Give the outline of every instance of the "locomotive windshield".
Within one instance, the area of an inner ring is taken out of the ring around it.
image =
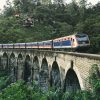
[[[75,35],[77,40],[79,44],[88,43],[89,43],[88,35],[84,34],[77,34]]]
[[[85,34],[76,34],[76,37],[79,38],[87,37],[87,35]]]

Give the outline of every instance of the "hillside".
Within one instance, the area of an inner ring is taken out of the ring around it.
[[[95,53],[99,53],[100,51],[100,33],[99,35],[100,29],[100,3],[99,3],[94,6],[88,5],[88,7],[87,8],[87,3],[83,0],[79,0],[85,2],[80,2],[79,6],[75,1],[75,0],[71,3],[66,5],[60,4],[52,4],[44,5],[40,3],[35,4],[30,2],[31,1],[19,2],[16,0],[14,0],[14,6],[10,6],[12,5],[9,2],[6,8],[5,6],[5,8],[4,13],[0,15],[0,43],[8,43],[25,42],[29,42],[46,40],[51,39],[58,37],[59,37],[72,34],[76,32],[80,32],[88,34],[91,42],[91,47],[89,51],[90,52]]]

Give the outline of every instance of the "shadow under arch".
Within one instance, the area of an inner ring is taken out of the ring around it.
[[[17,63],[14,53],[11,53],[9,61],[10,73],[12,77],[12,82],[15,82],[17,79]]]
[[[25,60],[24,65],[23,78],[25,82],[30,82],[31,80],[31,63],[30,62],[31,60],[29,55],[26,55],[26,56]]]
[[[14,53],[11,53],[10,58],[15,58],[15,57]]]
[[[7,71],[8,73],[10,69],[9,68],[9,60],[8,56],[6,52],[4,52],[3,55],[2,61],[3,69]]]
[[[37,56],[36,55],[33,59],[32,74],[32,82],[33,80],[38,81],[39,79],[39,72],[40,68],[39,64],[39,60]]]
[[[21,53],[18,55],[17,62],[17,68],[16,69],[17,73],[16,71],[17,76],[17,80],[22,78],[23,76],[22,70],[23,68],[23,57]]]
[[[56,61],[54,61],[52,65],[52,69],[50,75],[50,83],[51,87],[52,87],[56,88],[61,87],[61,83],[60,72],[59,67]]]
[[[78,78],[75,72],[71,67],[67,72],[64,83],[64,92],[74,92],[81,89],[80,86]]]
[[[48,70],[48,63],[46,59],[47,58],[43,58],[42,61],[41,70],[48,72],[49,68]]]
[[[42,61],[41,70],[39,74],[39,82],[40,86],[43,91],[48,91],[49,84],[48,79],[49,81],[49,74],[48,63],[45,57],[44,59],[43,57]]]
[[[13,67],[14,67],[15,63],[15,57],[14,53],[11,53],[9,61],[10,67]],[[11,69],[12,68],[10,68],[10,69]]]
[[[19,54],[18,57],[18,59],[23,59],[23,58],[22,54]]]

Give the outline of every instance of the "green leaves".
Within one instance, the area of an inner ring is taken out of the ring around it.
[[[57,37],[60,37],[72,34],[75,32],[81,32],[86,33],[89,35],[91,46],[89,50],[87,51],[90,53],[99,53],[100,51],[100,34],[99,36],[100,28],[100,3],[97,4],[92,7],[87,7],[87,3],[86,0],[80,0],[80,4],[78,5],[76,1],[77,0],[71,0],[73,1],[69,4],[65,5],[59,3],[58,5],[57,2],[61,2],[63,0],[55,0],[56,4],[48,4],[46,3],[51,1],[49,0],[44,0],[43,3],[45,4],[39,4],[41,3],[35,4],[37,3],[33,0],[14,0],[14,4],[13,7],[11,6],[9,2],[7,3],[9,4],[7,8],[6,6],[4,13],[1,15],[0,16],[0,43],[8,43],[25,42],[29,42],[40,41],[44,40],[53,39]],[[32,27],[30,23],[25,24],[28,18],[31,19],[32,23]],[[18,16],[16,18],[16,15],[20,15]]]
[[[9,86],[2,90],[2,92],[0,92],[0,100],[99,100],[100,98],[100,80],[95,80],[94,85],[93,92],[89,91],[82,91],[80,90],[81,91],[71,92],[66,92],[64,93],[62,89],[58,88],[57,90],[53,89],[49,89],[47,92],[43,92],[43,90],[41,90],[39,86],[38,86],[34,81],[32,85],[26,84],[25,83],[23,80],[20,80],[14,83],[11,83]],[[2,80],[5,80],[5,78],[4,78],[0,78],[0,85],[1,83],[1,81],[4,83],[6,82],[3,81]],[[1,85],[0,86],[1,89]]]

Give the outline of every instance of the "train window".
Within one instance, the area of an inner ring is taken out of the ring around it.
[[[75,36],[78,38],[82,38],[87,36],[88,35],[78,34]]]

